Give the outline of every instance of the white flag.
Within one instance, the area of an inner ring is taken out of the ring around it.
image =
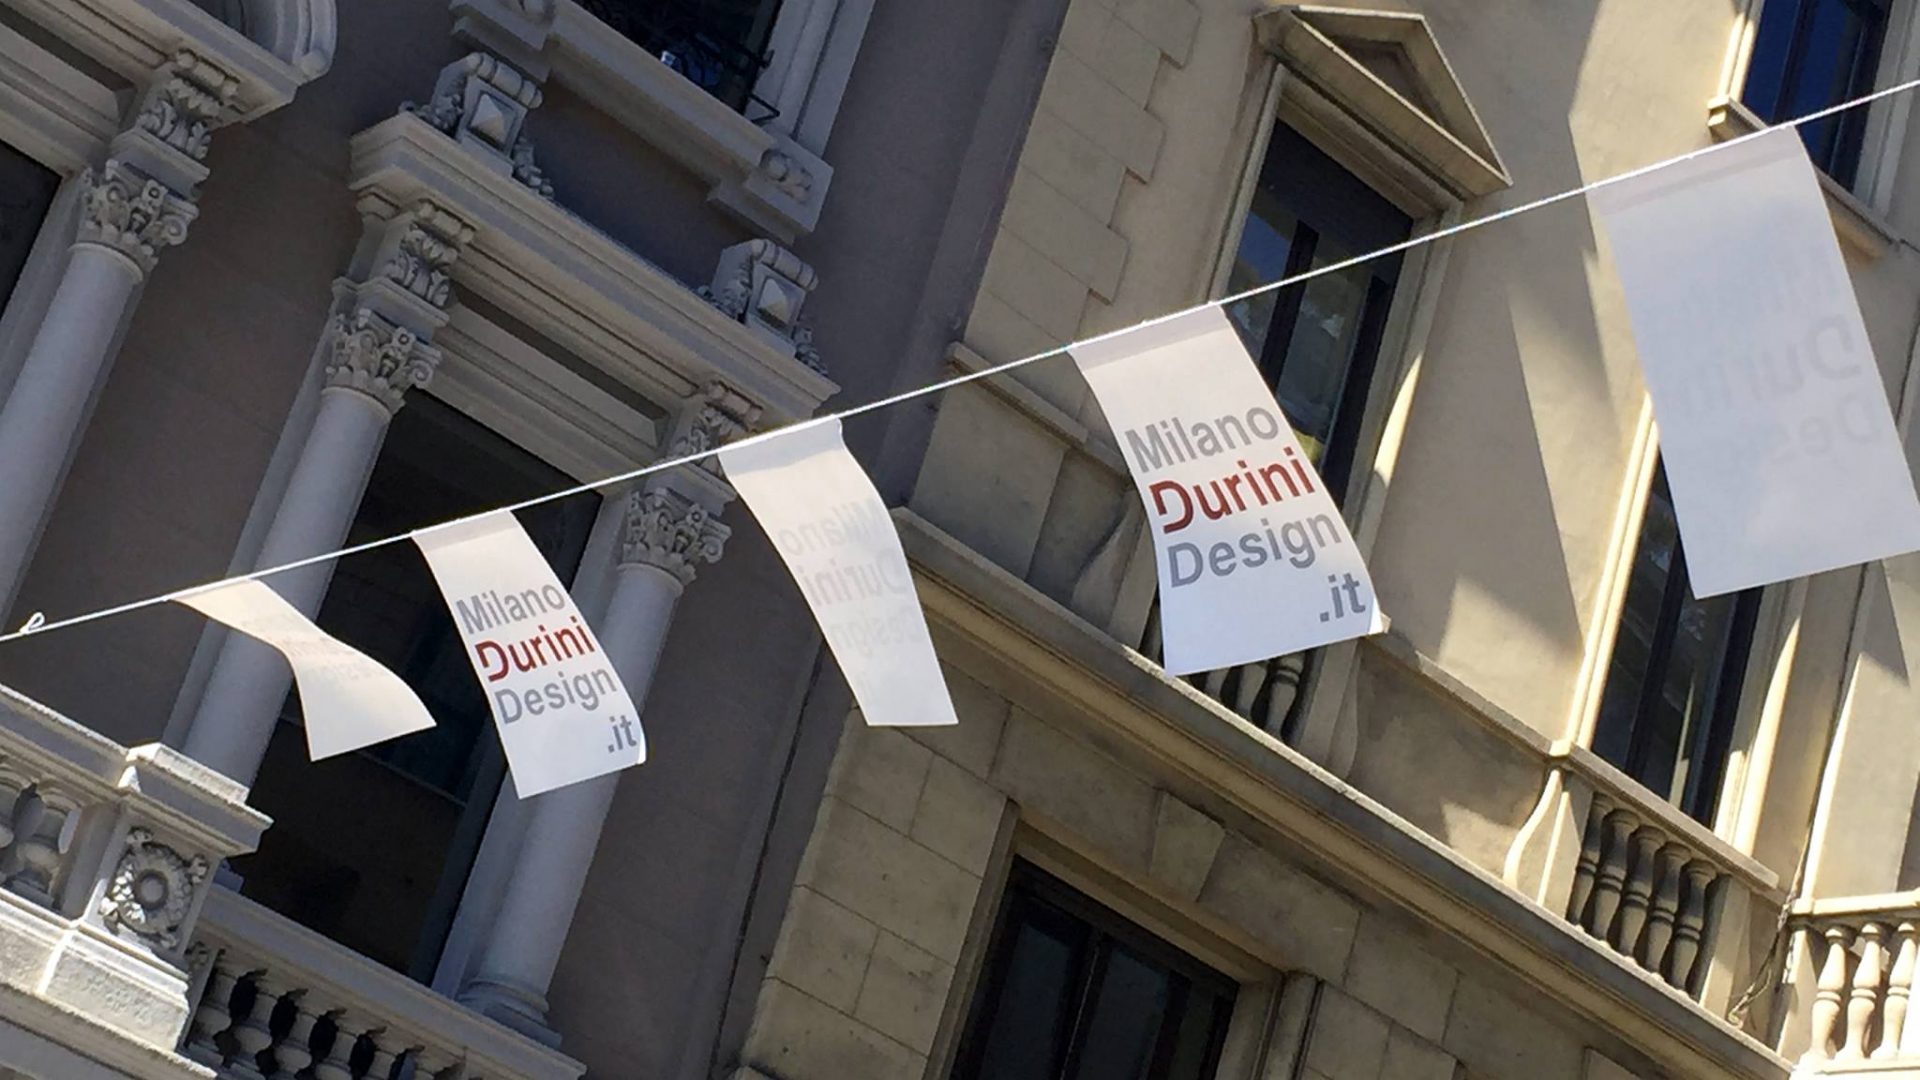
[[[1588,198],[1610,239],[1658,429],[1694,594],[1701,598],[1920,549],[1920,505],[1819,183],[1796,133],[1782,130],[1594,192]]]
[[[834,420],[765,441],[721,449],[719,456],[728,478],[768,534],[810,606],[869,724],[888,726],[952,724],[958,723],[895,527],[870,479],[844,446],[839,422]]]
[[[404,681],[383,665],[326,633],[276,592],[259,580],[241,580],[179,598],[178,602],[277,649],[286,657],[294,672],[310,758],[316,761],[435,726],[426,706]]]
[[[1214,670],[1378,632],[1385,627],[1366,567],[1342,517],[1223,311],[1211,307],[1070,351],[1115,433],[1147,511],[1159,574],[1164,666],[1173,675]]]
[[[609,657],[542,555],[511,513],[501,512],[449,527],[414,534],[440,587],[489,702],[518,795],[524,798],[644,762],[645,744],[638,711]]]

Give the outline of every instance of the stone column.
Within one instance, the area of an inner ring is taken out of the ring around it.
[[[10,607],[81,431],[96,388],[110,364],[116,340],[161,252],[183,241],[195,213],[196,188],[207,174],[203,161],[211,128],[228,118],[235,80],[187,53],[164,65],[142,95],[128,127],[109,143],[109,160],[83,175],[79,219],[68,261],[0,414],[0,613]]]
[[[391,419],[401,408],[407,391],[428,382],[440,355],[430,344],[431,334],[447,321],[451,290],[449,270],[472,231],[463,222],[429,202],[388,219],[370,221],[359,262],[372,270],[361,284],[338,284],[339,303],[324,332],[321,344],[324,384],[312,424],[257,558],[258,567],[279,565],[340,547],[347,536]],[[277,651],[245,635],[229,634],[216,660],[183,748],[191,756],[238,781],[251,786],[291,683],[291,670]],[[331,564],[318,564],[271,577],[268,584],[309,617],[317,613],[331,575]]]
[[[556,1037],[545,1025],[546,996],[621,775],[617,772],[538,796],[531,801],[526,833],[472,979],[460,991],[459,1000],[516,1030],[551,1043]],[[680,593],[702,565],[717,562],[729,530],[712,516],[732,493],[707,470],[688,469],[666,474],[629,498],[622,553],[610,604],[599,635],[637,706],[643,708]]]

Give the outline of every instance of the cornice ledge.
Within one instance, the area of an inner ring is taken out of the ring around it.
[[[324,72],[331,63],[333,36],[331,0],[294,0],[319,16],[301,39],[301,52],[284,59],[188,0],[7,0],[8,5],[45,27],[92,58],[138,85],[182,50],[190,52],[232,76],[238,84],[233,103],[236,121],[250,121],[290,102],[298,88]]]
[[[587,12],[576,0],[451,0],[456,36],[477,47],[492,51],[541,80],[557,79],[709,184],[708,199],[765,233],[787,244],[814,230],[833,174],[827,163],[786,136],[761,128]]]
[[[1126,743],[1178,770],[1199,770],[1224,802],[1317,857],[1322,868],[1344,868],[1343,886],[1382,897],[1466,942],[1521,980],[1549,990],[1572,1010],[1639,1046],[1675,1076],[1722,1076],[1747,1080],[1787,1080],[1792,1066],[1772,1050],[1708,1011],[1314,763],[1121,644],[905,508],[891,511],[935,633],[959,636],[993,651],[1018,676],[1052,688],[1102,731],[1104,741]]]
[[[557,204],[498,171],[422,119],[404,112],[361,132],[352,138],[349,184],[367,211],[369,200],[391,213],[427,198],[474,225],[475,238],[455,270],[456,283],[499,301],[518,295],[541,295],[544,306],[534,312],[510,303],[539,330],[563,342],[580,334],[576,320],[593,324],[617,338],[618,350],[638,353],[668,367],[695,387],[718,379],[762,407],[773,426],[808,417],[840,387],[796,358],[790,346],[784,349],[712,306],[690,287]]]

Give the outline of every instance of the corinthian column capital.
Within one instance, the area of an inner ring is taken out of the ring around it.
[[[232,103],[238,84],[232,76],[185,50],[161,68],[142,95],[131,128],[151,134],[157,141],[197,162],[205,160],[211,131],[232,118]]]
[[[653,488],[630,493],[623,527],[621,564],[653,566],[674,576],[684,585],[691,583],[701,565],[719,562],[731,528],[716,520],[708,506],[671,489]]]
[[[151,272],[161,251],[184,241],[198,209],[192,202],[122,161],[110,160],[101,168],[83,173],[82,205],[75,243],[111,249],[133,262],[143,276]]]
[[[430,381],[441,354],[410,329],[394,324],[364,307],[349,313],[336,314],[328,325],[329,346],[325,371],[327,386],[354,389],[376,400],[391,413],[399,411],[407,391]]]

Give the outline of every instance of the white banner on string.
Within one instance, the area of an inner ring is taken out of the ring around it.
[[[179,598],[178,602],[281,651],[293,669],[310,758],[317,761],[435,726],[426,706],[406,683],[382,664],[328,634],[266,584],[257,580],[239,580]]]
[[[544,557],[511,513],[502,512],[413,535],[440,587],[489,702],[518,796],[525,798],[644,762],[646,748],[638,710],[613,665]]]
[[[1116,435],[1147,512],[1158,567],[1164,666],[1172,674],[1189,674],[1250,662],[1382,631],[1385,626],[1366,567],[1348,528],[1223,311],[1209,308],[1070,350]]]
[[[1695,596],[1706,597],[1920,549],[1920,504],[1820,185],[1797,134],[1785,129],[1591,193],[1589,202],[1610,241],[1660,434],[1660,444]]]
[[[771,539],[807,601],[869,725],[912,726],[958,723],[895,527],[874,485],[844,445],[838,419],[759,442],[724,448],[718,453],[727,477]]]

